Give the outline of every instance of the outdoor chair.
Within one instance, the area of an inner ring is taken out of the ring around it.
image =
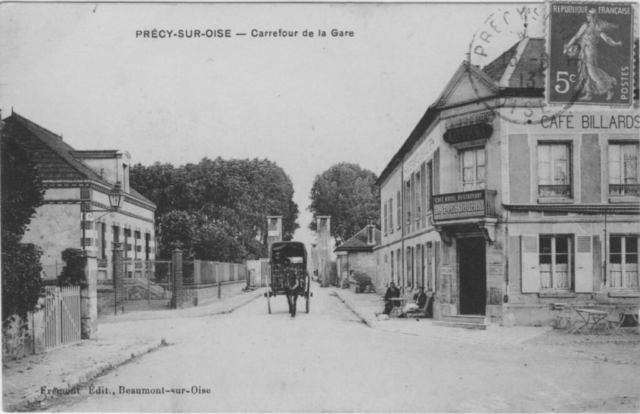
[[[572,310],[568,306],[566,303],[553,303],[554,310],[559,311],[558,315],[554,318],[553,327],[555,329],[560,329],[571,330],[575,324],[572,314]]]
[[[430,317],[429,312],[429,305],[432,300],[433,300],[433,296],[429,293],[427,293],[427,299],[423,307],[421,308],[411,309],[406,312],[408,318],[409,317]]]
[[[603,321],[604,325],[604,333],[609,335],[613,335],[617,334],[622,335],[621,327],[624,322],[624,311],[620,312],[615,312],[615,309],[612,310],[608,315]]]

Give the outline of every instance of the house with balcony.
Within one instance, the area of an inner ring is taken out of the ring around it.
[[[382,239],[376,250],[381,285],[393,281],[407,292],[420,285],[435,292],[434,318],[439,319],[464,315],[483,316],[487,321],[532,325],[546,324],[554,317],[553,303],[629,305],[640,304],[640,286],[638,272],[640,193],[638,164],[640,120],[637,107],[613,109],[577,103],[560,109],[544,105],[544,71],[540,69],[539,58],[544,49],[544,40],[526,37],[482,69],[463,61],[437,100],[428,109],[380,175]],[[524,72],[528,81],[522,82]]]
[[[113,150],[76,150],[63,141],[62,137],[14,112],[3,120],[5,126],[2,132],[23,143],[33,156],[46,190],[44,204],[38,208],[23,238],[23,242],[37,244],[43,251],[42,262],[44,279],[55,279],[60,273],[64,264],[61,259],[61,251],[67,248],[82,249],[98,257],[99,270],[98,278],[104,280],[112,279],[113,266],[111,260],[114,241],[122,243],[125,260],[131,263],[127,268],[127,277],[139,276],[144,270],[143,261],[153,260],[155,256],[154,204],[129,186],[129,170],[133,160],[128,152]],[[123,200],[117,213],[108,212],[110,207],[109,196],[115,190],[121,192]]]

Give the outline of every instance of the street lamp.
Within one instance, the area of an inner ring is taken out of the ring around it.
[[[116,182],[113,188],[108,193],[110,208],[106,210],[104,209],[91,209],[91,204],[88,202],[81,202],[81,208],[83,216],[82,223],[82,243],[83,251],[86,251],[86,247],[85,243],[86,237],[86,213],[103,212],[107,213],[94,220],[95,221],[110,213],[117,213],[121,207],[124,198],[124,194],[122,191],[120,182]]]

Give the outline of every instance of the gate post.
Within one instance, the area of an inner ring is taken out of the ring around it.
[[[81,339],[96,339],[98,327],[97,320],[98,316],[97,295],[97,275],[98,271],[97,262],[97,257],[95,252],[85,252],[85,280],[80,289],[81,323]]]
[[[182,308],[183,304],[183,270],[182,257],[183,253],[181,249],[183,243],[177,242],[171,246],[175,248],[172,252],[172,259],[174,271],[174,277],[172,299],[172,309],[178,309]]]
[[[115,296],[114,300],[115,312],[117,316],[119,308],[123,314],[124,312],[124,280],[123,257],[122,242],[113,242],[113,283]]]

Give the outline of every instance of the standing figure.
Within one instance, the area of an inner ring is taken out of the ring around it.
[[[584,95],[578,99],[586,101],[591,100],[593,94],[600,95],[607,94],[606,98],[608,101],[612,99],[614,93],[613,88],[617,84],[617,80],[609,75],[598,67],[598,56],[597,45],[601,39],[611,46],[621,46],[623,42],[617,42],[610,38],[605,31],[618,27],[616,25],[600,20],[595,9],[590,9],[587,14],[587,22],[582,25],[576,34],[564,47],[563,53],[570,56],[578,54],[579,64],[579,80],[576,90],[584,90]],[[579,42],[579,53],[577,50],[576,42]]]
[[[300,286],[298,280],[294,271],[290,271],[287,275],[287,280],[285,286],[285,292],[287,299],[289,307],[289,311],[291,318],[295,318],[296,314],[297,303],[297,299]]]

